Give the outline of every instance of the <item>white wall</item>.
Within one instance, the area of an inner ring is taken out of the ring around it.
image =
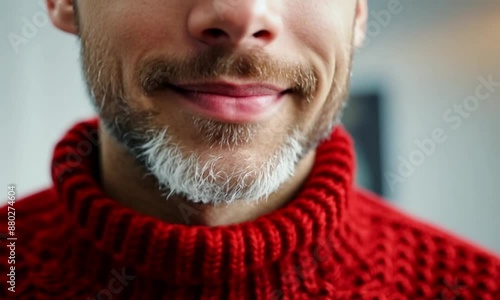
[[[26,195],[50,184],[49,169],[53,146],[67,128],[77,120],[91,115],[92,111],[89,100],[87,99],[78,62],[79,46],[76,38],[58,31],[49,24],[45,9],[39,4],[45,1],[1,1],[0,6],[0,92],[0,137],[2,145],[0,149],[0,190],[12,183],[17,184],[18,195]],[[11,40],[14,34],[21,37],[27,37],[15,48]],[[42,25],[30,31],[24,20],[32,21],[35,16],[36,24]],[[6,196],[0,195],[0,199],[5,200]]]
[[[435,128],[443,128],[448,137],[404,182],[397,185],[388,195],[401,208],[465,236],[493,250],[500,251],[500,219],[496,215],[500,208],[497,186],[500,181],[500,117],[500,90],[483,102],[456,131],[442,117],[445,111],[474,93],[479,76],[493,74],[500,82],[499,1],[432,0],[410,1],[401,0],[402,12],[391,16],[391,20],[378,34],[372,34],[368,47],[358,52],[354,69],[353,89],[360,91],[382,84],[386,98],[384,113],[384,160],[385,172],[397,173],[399,156],[408,157],[411,152],[417,149],[412,141],[428,137]],[[9,33],[22,34],[24,17],[30,20],[37,15],[43,22],[43,10],[35,1],[1,1],[0,6],[0,138],[2,142],[0,149],[0,187],[15,182],[21,195],[26,195],[50,183],[49,164],[54,144],[72,123],[93,114],[83,83],[78,61],[79,46],[75,37],[56,31],[50,24],[43,25],[20,45],[18,54],[9,41]],[[371,2],[374,13],[385,9],[389,0]]]
[[[386,96],[384,106],[384,175],[399,175],[404,182],[396,182],[385,180],[390,199],[403,209],[458,233],[493,250],[500,251],[500,220],[497,216],[500,211],[498,188],[500,181],[500,86],[474,109],[468,118],[462,118],[462,124],[450,121],[442,115],[457,104],[462,104],[468,96],[474,96],[480,82],[478,78],[492,76],[496,82],[500,82],[500,3],[484,1],[474,7],[449,9],[438,14],[431,9],[421,18],[416,18],[414,10],[425,11],[420,2],[404,3],[404,10],[398,15],[393,15],[393,21],[371,41],[369,47],[360,51],[356,59],[353,83],[354,90],[365,89],[380,83]],[[419,149],[414,141],[429,138],[435,129],[442,129],[447,138],[425,157],[412,172],[402,173],[398,170],[401,156],[409,160],[411,153]],[[381,3],[375,10],[385,9]]]

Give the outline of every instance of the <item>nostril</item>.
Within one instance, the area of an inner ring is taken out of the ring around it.
[[[256,38],[259,38],[268,39],[271,35],[269,31],[263,30],[261,30],[257,32],[252,35]]]
[[[229,36],[227,33],[220,29],[216,28],[211,28],[203,31],[203,35],[206,37],[211,38],[230,37]]]

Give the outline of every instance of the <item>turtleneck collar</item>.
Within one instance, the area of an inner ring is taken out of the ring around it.
[[[333,244],[345,242],[346,226],[348,219],[348,207],[354,171],[354,163],[351,137],[341,128],[335,129],[330,138],[318,147],[312,171],[297,196],[283,207],[256,220],[234,225],[214,227],[172,224],[141,214],[122,205],[104,194],[99,182],[99,155],[98,120],[92,120],[75,125],[56,146],[52,166],[53,182],[67,218],[78,230],[77,238],[88,241],[96,250],[107,255],[115,262],[132,267],[136,273],[151,278],[165,280],[174,285],[187,285],[211,282],[215,284],[244,277],[251,270],[259,270],[310,249],[319,240],[331,240]]]

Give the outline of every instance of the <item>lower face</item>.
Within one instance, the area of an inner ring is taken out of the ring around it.
[[[337,121],[347,93],[351,67],[354,1],[333,1],[321,0],[314,6],[303,0],[282,0],[273,14],[281,21],[283,30],[271,42],[261,47],[231,47],[223,44],[209,45],[202,43],[190,34],[189,22],[200,1],[173,0],[169,1],[152,0],[142,1],[125,0],[89,1],[79,3],[83,64],[88,87],[107,132],[132,153],[148,172],[154,175],[160,186],[169,195],[179,195],[197,203],[229,203],[240,200],[253,201],[267,198],[292,177],[297,165],[305,155],[313,151],[321,140],[328,137]],[[266,83],[281,87],[281,92],[257,96],[245,95],[222,97],[212,92],[195,92],[180,84],[207,81]]]

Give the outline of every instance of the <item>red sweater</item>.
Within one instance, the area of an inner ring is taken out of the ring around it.
[[[353,146],[350,137],[343,129],[336,129],[329,140],[319,146],[313,169],[299,194],[285,206],[256,220],[235,225],[215,227],[174,225],[136,212],[107,197],[99,185],[98,141],[95,136],[97,121],[76,124],[55,147],[52,169],[53,184],[50,188],[15,202],[15,249],[12,253],[7,245],[13,241],[0,240],[0,298],[31,299],[285,299],[500,299],[500,262],[499,258],[453,236],[416,220],[392,208],[374,195],[352,187],[354,169]],[[8,232],[7,222],[8,208],[3,207],[0,212],[0,232]],[[11,267],[15,267],[15,293],[9,291],[8,275]],[[15,264],[9,264],[11,254],[15,254]]]

